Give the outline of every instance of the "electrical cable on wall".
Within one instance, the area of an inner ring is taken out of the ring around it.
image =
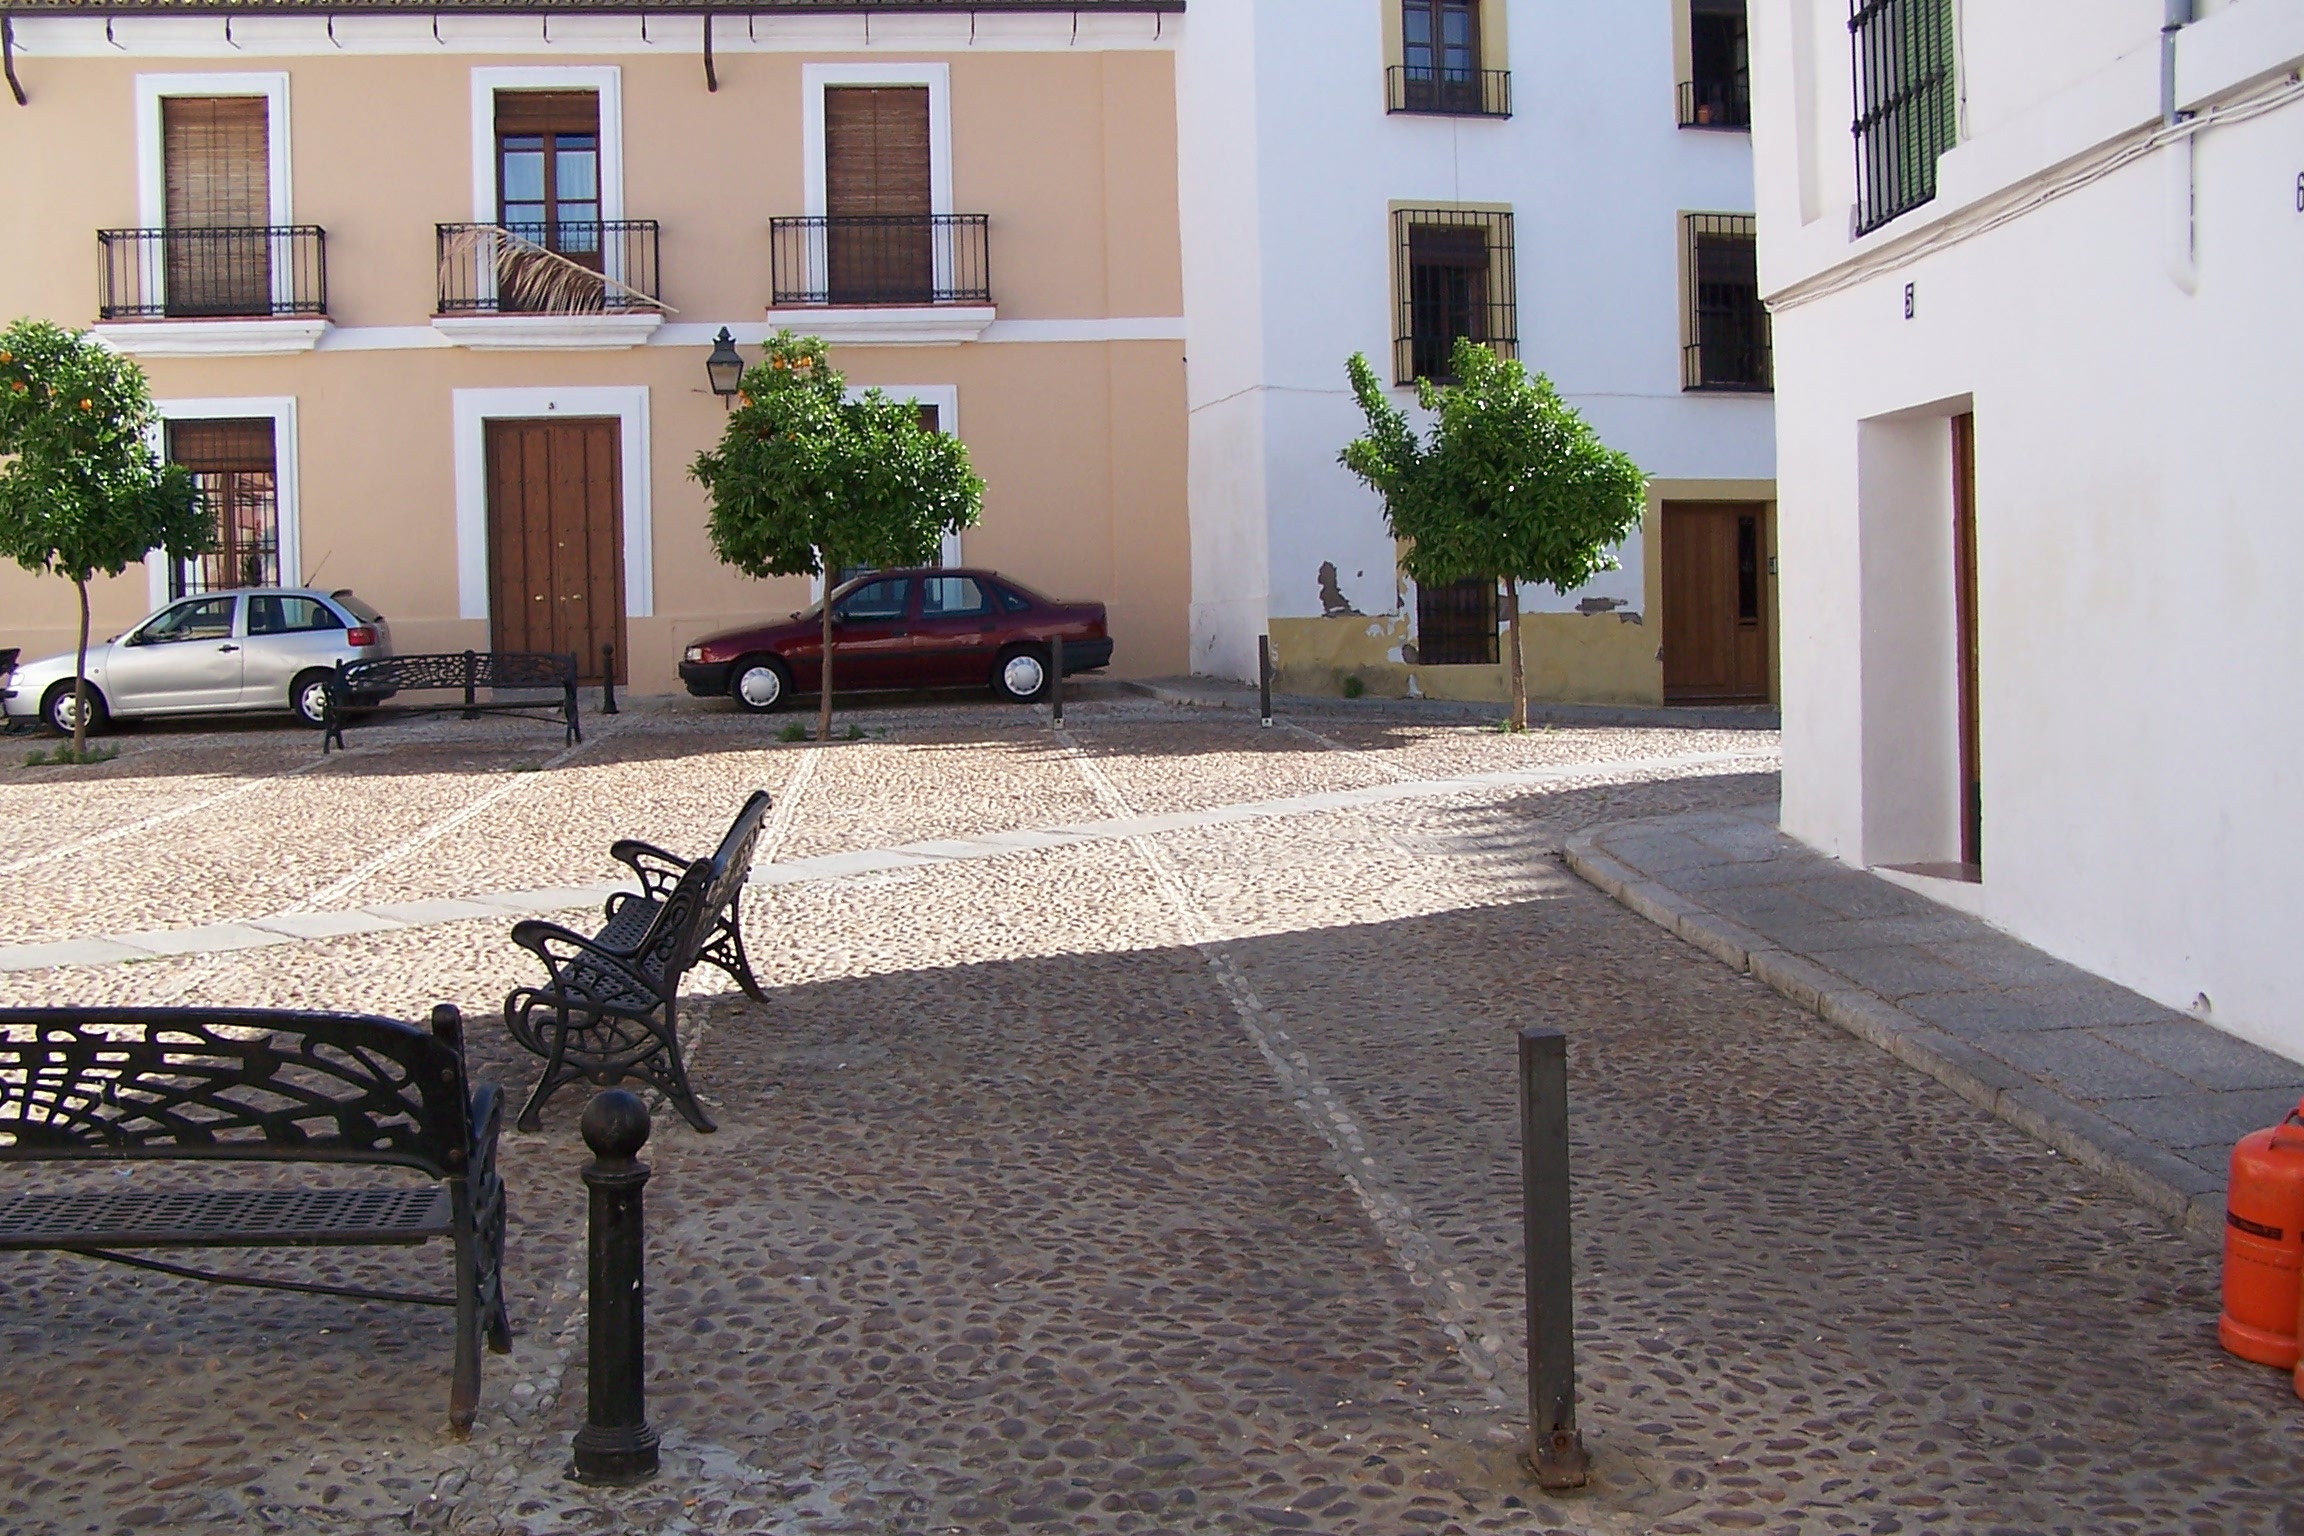
[[[1781,312],[1842,292],[1885,273],[1901,269],[1939,251],[1993,231],[2048,204],[2093,185],[2162,148],[2188,140],[2212,127],[2249,121],[2304,98],[2304,77],[2292,73],[2267,91],[2162,124],[2136,138],[2102,151],[2093,159],[2056,180],[2025,190],[2004,192],[1907,243],[1871,253],[1813,286],[1798,286],[1767,301],[1771,312]]]

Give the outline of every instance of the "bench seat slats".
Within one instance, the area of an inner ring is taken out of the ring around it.
[[[242,1189],[25,1194],[0,1201],[0,1251],[88,1247],[139,1248],[274,1246],[362,1246],[414,1244],[452,1235],[452,1200],[445,1185],[403,1189]]]

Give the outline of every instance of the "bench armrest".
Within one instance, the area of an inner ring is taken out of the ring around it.
[[[667,897],[685,872],[689,862],[665,849],[634,839],[619,839],[610,849],[611,857],[631,868],[640,880],[646,896],[660,902]]]

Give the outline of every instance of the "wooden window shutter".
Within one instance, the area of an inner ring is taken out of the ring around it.
[[[170,228],[263,228],[270,224],[268,102],[263,96],[162,98],[165,225]]]
[[[197,474],[226,473],[273,474],[275,467],[275,428],[272,418],[175,420],[167,424],[168,459]]]
[[[832,87],[825,90],[825,125],[827,212],[835,217],[882,215],[921,216],[931,214],[929,126],[929,92],[925,86]]]
[[[598,92],[590,91],[507,90],[495,93],[495,125],[498,135],[570,134],[575,135],[598,134],[600,121]]]

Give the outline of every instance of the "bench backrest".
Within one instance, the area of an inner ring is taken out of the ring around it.
[[[576,660],[572,653],[501,653],[468,651],[460,653],[424,654],[375,658],[343,663],[337,678],[348,692],[359,693],[364,685],[372,689],[400,691],[550,688],[573,688],[576,678]]]
[[[708,896],[715,912],[731,901],[749,876],[755,850],[772,806],[772,799],[766,791],[756,790],[750,795],[712,857],[713,877]]]
[[[86,1007],[0,1009],[0,1161],[157,1157],[396,1164],[444,1178],[464,1173],[473,1136],[460,1019],[453,1007],[435,1009],[432,1033],[381,1017],[263,1009]]]
[[[646,976],[670,984],[692,967],[711,934],[715,917],[732,902],[749,875],[753,853],[772,802],[766,791],[753,792],[714,854],[691,862],[657,910],[647,931],[632,951],[634,962]]]

